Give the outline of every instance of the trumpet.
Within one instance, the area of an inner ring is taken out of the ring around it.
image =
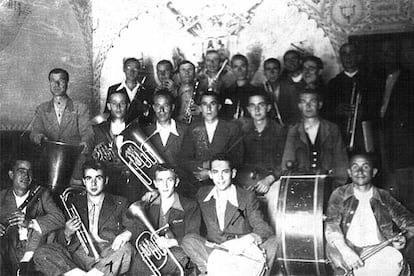
[[[75,191],[84,191],[84,188],[68,187],[60,196],[61,200],[65,211],[70,219],[77,217],[81,223],[80,229],[76,231],[76,235],[82,247],[87,255],[92,254],[97,263],[101,258],[93,243],[93,241],[87,229],[81,219],[77,210],[72,203],[69,208],[66,203],[69,195],[70,194]]]
[[[138,201],[130,205],[128,209],[127,214],[131,217],[135,217],[141,220],[149,231],[144,231],[140,234],[136,240],[135,245],[137,250],[140,254],[144,262],[148,267],[154,275],[161,276],[160,270],[164,267],[168,260],[168,256],[174,262],[178,269],[181,276],[184,276],[184,271],[181,265],[173,254],[169,248],[160,248],[156,242],[160,232],[165,230],[169,227],[168,224],[161,228],[157,230],[155,230],[149,221],[145,214],[144,207],[144,202]]]
[[[184,114],[183,120],[186,124],[190,124],[192,121],[192,115],[193,117],[192,111],[192,107],[195,101],[195,97],[196,97],[197,90],[199,83],[199,81],[198,80],[195,84],[191,98],[189,101]]]
[[[156,164],[165,163],[162,157],[157,153],[152,145],[149,141],[150,137],[146,137],[140,129],[138,128],[127,127],[120,135],[124,136],[125,140],[118,146],[118,154],[120,159],[149,191],[155,191],[151,186],[152,182],[152,178],[149,174],[150,171]]]

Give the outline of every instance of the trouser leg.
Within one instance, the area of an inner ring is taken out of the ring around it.
[[[201,273],[207,273],[207,264],[209,255],[212,251],[212,249],[205,246],[206,239],[196,234],[189,234],[183,237],[181,246],[186,254],[197,266]]]
[[[36,269],[42,273],[47,276],[56,276],[61,275],[77,267],[75,263],[74,263],[70,254],[66,248],[59,244],[45,244],[37,249],[34,253],[33,259]]]
[[[277,240],[276,236],[271,236],[271,237],[267,239],[264,243],[259,246],[261,248],[265,250],[266,254],[266,262],[269,269],[265,275],[272,275],[276,272],[274,271],[272,271],[273,265],[276,257],[277,249]]]

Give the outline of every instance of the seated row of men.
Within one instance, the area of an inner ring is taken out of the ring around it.
[[[196,200],[184,197],[176,191],[180,181],[174,168],[163,163],[156,167],[153,182],[158,192],[147,192],[139,203],[133,203],[129,209],[126,198],[110,194],[105,190],[108,180],[103,163],[92,161],[84,163],[82,181],[87,194],[75,194],[66,201],[67,206],[75,207],[79,214],[65,221],[65,217],[54,201],[48,189],[42,188],[33,196],[32,192],[36,187],[33,183],[31,162],[25,158],[18,158],[9,172],[13,186],[0,192],[0,226],[1,246],[0,263],[2,275],[26,275],[31,275],[33,267],[45,275],[122,275],[129,272],[133,275],[155,275],[143,257],[150,253],[155,264],[156,246],[171,252],[165,265],[156,269],[163,275],[195,275],[195,271],[200,275],[257,275],[264,269],[266,275],[275,275],[277,269],[274,264],[278,243],[271,226],[264,220],[255,193],[242,188],[235,182],[236,170],[225,155],[217,155],[210,160],[209,176],[214,185],[201,187],[196,196]],[[386,191],[372,186],[377,171],[370,156],[360,154],[352,157],[347,171],[352,183],[338,187],[332,194],[328,204],[326,225],[327,255],[338,276],[345,272],[357,275],[409,275],[409,268],[403,257],[405,244],[414,234],[414,215],[408,211]],[[147,228],[161,229],[136,242],[137,253],[133,248],[136,239]],[[384,244],[373,256],[366,257],[363,252]],[[87,232],[90,236],[83,245],[79,237],[79,231]],[[201,219],[206,227],[206,235],[200,236]],[[131,207],[143,206],[143,216]],[[406,231],[397,235],[397,231]]]

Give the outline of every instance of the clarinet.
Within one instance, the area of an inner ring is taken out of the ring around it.
[[[33,202],[40,196],[41,192],[41,186],[39,185],[32,190],[30,192],[28,196],[24,202],[17,208],[18,211],[22,211],[25,208],[31,203]],[[7,222],[5,226],[7,226],[6,227],[5,231],[7,232],[10,227],[10,224]]]

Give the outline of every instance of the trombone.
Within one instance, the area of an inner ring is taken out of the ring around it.
[[[353,113],[349,115],[347,123],[347,133],[349,136],[349,142],[348,147],[349,151],[353,151],[354,147],[355,138],[358,115],[359,110],[361,101],[361,94],[358,92],[356,92],[356,82],[354,82],[353,85],[351,95],[350,105],[356,106]]]
[[[66,203],[68,198],[69,194],[76,190],[82,190],[79,188],[69,187],[59,196],[61,200],[66,213],[70,219],[76,217],[81,221],[80,229],[75,232],[79,241],[86,254],[88,255],[92,254],[95,260],[95,263],[99,261],[101,258],[93,243],[93,241],[87,229],[82,221],[78,212],[74,205],[72,203],[69,208]]]

